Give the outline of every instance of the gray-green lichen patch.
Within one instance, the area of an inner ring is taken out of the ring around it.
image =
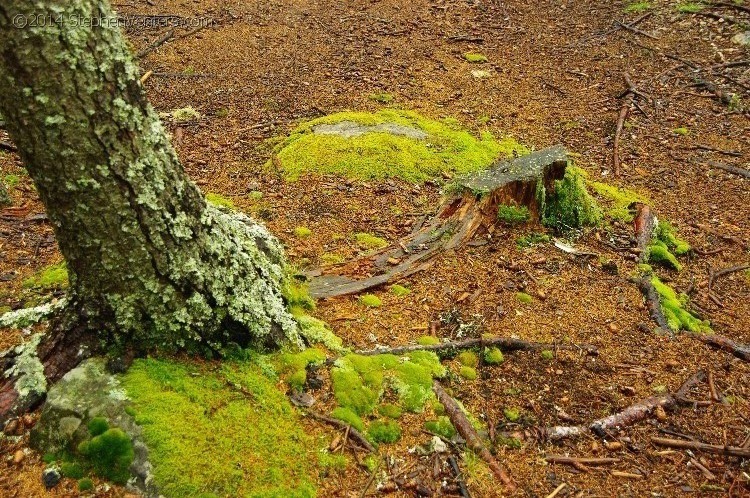
[[[424,140],[428,138],[428,134],[422,130],[411,126],[400,125],[393,123],[381,123],[373,125],[366,125],[352,121],[347,120],[334,123],[326,123],[313,126],[312,130],[314,134],[335,135],[347,138],[357,137],[369,133],[384,133],[394,135],[400,135],[412,138],[418,140]]]
[[[23,329],[45,320],[64,307],[67,302],[65,299],[62,299],[31,308],[25,308],[5,313],[0,316],[0,329],[5,328],[10,328]]]
[[[14,386],[21,401],[33,395],[39,396],[44,394],[47,390],[47,381],[44,372],[44,367],[37,354],[37,347],[42,338],[42,334],[36,334],[31,337],[29,341],[15,347],[13,365],[8,369],[4,373],[5,378],[15,378]]]

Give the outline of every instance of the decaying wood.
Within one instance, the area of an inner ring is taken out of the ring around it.
[[[643,261],[647,254],[647,249],[651,242],[652,236],[657,224],[657,219],[648,205],[641,203],[636,203],[637,213],[634,219],[634,228],[636,240],[636,246],[639,252],[639,262]]]
[[[497,347],[504,351],[528,351],[559,350],[563,349],[581,351],[593,356],[598,355],[598,350],[595,346],[586,344],[555,344],[531,342],[513,338],[498,337],[480,338],[426,345],[415,344],[390,348],[384,348],[369,350],[357,351],[356,354],[367,356],[382,354],[402,355],[414,351],[432,351],[439,355],[451,355],[458,351],[467,349],[487,347]]]
[[[394,244],[365,258],[360,258],[336,267],[336,273],[326,273],[329,269],[310,272],[309,292],[315,298],[325,298],[356,293],[406,277],[425,268],[426,261],[440,252],[457,248],[497,223],[498,205],[509,204],[528,207],[532,220],[540,218],[540,207],[537,202],[538,187],[544,186],[546,193],[554,190],[554,181],[563,178],[568,158],[564,146],[558,145],[513,159],[500,161],[486,170],[466,175],[455,179],[455,194],[446,196],[434,216],[411,234],[399,240]],[[373,275],[362,279],[353,278],[343,273]]]
[[[630,112],[637,91],[633,85],[628,74],[625,72],[624,77],[628,88],[623,95],[624,99],[620,109],[616,124],[616,128],[613,143],[613,170],[616,177],[620,177],[621,167],[621,162],[619,146],[624,124]]]
[[[337,419],[332,418],[313,410],[308,409],[306,413],[315,419],[340,429],[348,431],[348,437],[354,440],[365,449],[371,452],[375,452],[375,448],[370,443],[360,432],[349,424]]]
[[[445,390],[438,381],[433,381],[433,389],[439,401],[444,407],[447,415],[458,432],[463,437],[466,442],[468,447],[487,463],[495,476],[509,489],[515,489],[515,485],[507,472],[500,463],[490,452],[484,444],[474,429],[471,423],[458,404]]]
[[[541,439],[556,441],[578,437],[584,434],[591,432],[600,437],[605,437],[617,432],[624,428],[646,419],[654,413],[657,408],[668,409],[674,409],[680,406],[694,405],[696,402],[688,397],[689,390],[705,379],[706,375],[704,371],[698,371],[687,379],[675,393],[669,393],[662,395],[645,398],[617,413],[595,421],[591,424],[580,426],[559,426],[538,428],[533,432]]]
[[[726,446],[709,444],[696,441],[688,441],[657,437],[651,437],[652,442],[660,446],[682,449],[687,449],[706,452],[723,455],[744,458],[750,458],[750,449],[746,448],[731,446]]]
[[[711,167],[720,169],[745,178],[750,178],[750,170],[730,165],[715,161],[705,161],[705,165],[706,164]]]

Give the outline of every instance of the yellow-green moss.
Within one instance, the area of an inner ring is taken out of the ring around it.
[[[205,194],[206,201],[216,206],[222,207],[233,210],[236,209],[234,202],[230,199],[217,193],[209,192]]]
[[[137,413],[136,420],[142,428],[155,478],[161,494],[182,497],[232,496],[250,498],[314,497],[315,493],[312,477],[316,472],[315,445],[300,423],[297,413],[276,386],[274,381],[263,374],[257,364],[246,362],[226,362],[219,364],[180,363],[170,360],[145,359],[136,361],[122,379],[128,395],[133,401]]]
[[[669,249],[673,251],[675,255],[680,256],[687,254],[691,249],[690,244],[676,235],[676,230],[667,221],[659,221],[656,230],[656,237],[661,241],[665,243]]]
[[[520,409],[516,408],[504,408],[503,411],[504,417],[510,422],[516,422],[520,419],[521,415]]]
[[[325,359],[325,354],[320,349],[314,348],[309,348],[299,352],[284,352],[280,353],[275,356],[275,362],[278,371],[282,378],[294,389],[302,389],[306,381],[307,366],[311,364],[322,363]]]
[[[374,308],[382,306],[382,301],[376,295],[372,294],[364,294],[359,297],[359,302],[365,306]]]
[[[466,60],[471,63],[483,63],[488,61],[488,58],[484,55],[480,53],[468,52],[464,54],[465,61]]]
[[[300,327],[300,333],[310,345],[322,345],[331,351],[338,353],[348,351],[344,348],[342,339],[336,335],[330,328],[327,323],[304,313],[292,310],[293,315]]]
[[[39,271],[30,277],[24,280],[22,284],[24,288],[40,289],[44,290],[51,289],[59,289],[67,286],[68,282],[68,272],[65,263],[61,262],[47,267]]]
[[[479,363],[479,359],[476,354],[472,351],[462,351],[457,357],[457,359],[461,365],[472,367],[476,367]]]
[[[554,359],[554,352],[550,350],[542,350],[540,354],[541,358],[545,360],[549,361]]]
[[[477,376],[477,372],[475,368],[467,366],[461,366],[461,367],[459,371],[459,375],[463,378],[467,380],[475,380]]]
[[[522,292],[517,292],[515,295],[516,299],[520,302],[525,304],[529,304],[533,302],[533,298],[529,294]]]
[[[301,226],[299,226],[294,229],[294,235],[299,238],[304,238],[308,237],[312,235],[312,231],[307,227]]]
[[[544,203],[542,221],[544,225],[561,230],[566,230],[588,226],[598,226],[603,218],[603,212],[591,195],[587,191],[585,170],[569,165],[562,180],[555,181],[554,192],[543,192],[543,186],[537,194],[537,198],[544,198],[546,193],[546,199]]]
[[[512,156],[514,152],[524,153],[529,151],[511,138],[497,140],[489,133],[482,133],[479,138],[457,125],[455,121],[438,121],[429,119],[413,112],[385,109],[375,113],[357,112],[343,112],[323,117],[301,124],[284,140],[275,147],[276,161],[269,161],[268,168],[279,167],[286,180],[293,181],[308,173],[332,174],[360,180],[391,178],[400,178],[410,182],[421,183],[446,172],[461,174],[483,169],[499,158]],[[318,134],[312,133],[316,125],[337,123],[350,121],[363,125],[372,126],[388,123],[417,129],[427,134],[427,138],[421,139],[381,132],[371,132],[349,138],[336,135]]]
[[[355,412],[348,408],[342,407],[337,407],[331,412],[331,416],[336,419],[340,420],[350,425],[359,431],[362,431],[364,428],[364,424],[362,420]]]
[[[693,2],[681,2],[676,6],[676,10],[681,13],[695,13],[699,12],[705,8],[705,4],[701,3]]]
[[[541,244],[550,242],[550,238],[549,235],[544,234],[536,232],[532,232],[531,234],[521,237],[516,240],[516,244],[519,249],[523,249],[535,246]]]
[[[388,241],[382,238],[369,233],[359,232],[361,233],[355,233],[354,238],[358,246],[364,249],[379,249],[389,246]]]
[[[397,422],[390,420],[375,420],[370,425],[367,432],[369,440],[374,444],[385,443],[396,443],[401,437],[401,430],[399,425]]]
[[[395,295],[395,296],[400,297],[407,295],[411,293],[411,290],[403,286],[396,284],[395,284],[390,287],[390,292]]]
[[[494,364],[492,365],[500,364],[504,362],[504,356],[502,352],[499,348],[495,347],[485,348],[484,353],[484,361],[488,364]]]
[[[323,264],[327,265],[331,265],[343,263],[345,259],[342,255],[334,253],[325,253],[321,254],[320,259]]]
[[[499,221],[509,224],[518,224],[527,222],[530,217],[529,209],[525,206],[501,205],[498,208],[497,216]]]
[[[634,203],[639,202],[648,204],[648,199],[635,191],[600,182],[592,181],[587,181],[587,184],[604,204],[606,208],[606,215],[612,219],[623,222],[631,222],[634,217],[634,213],[628,208]]]
[[[675,129],[672,132],[678,135],[685,136],[689,134],[690,132],[688,128],[684,127],[680,127]]]
[[[401,417],[402,413],[402,409],[398,405],[390,403],[386,403],[378,406],[377,410],[380,415],[388,418],[397,419]]]
[[[368,99],[384,104],[388,104],[394,101],[394,97],[392,94],[384,92],[374,93],[368,95]]]
[[[432,336],[422,336],[417,339],[417,343],[424,346],[425,345],[435,345],[440,343],[440,339],[436,337]]]
[[[630,3],[624,8],[624,12],[629,13],[641,13],[646,11],[652,8],[651,2],[645,1],[634,2]]]
[[[686,255],[691,249],[690,245],[685,241],[676,236],[674,228],[668,222],[659,221],[656,228],[654,236],[650,245],[648,246],[645,260],[652,264],[656,264],[680,271],[682,266],[677,259],[676,255]]]
[[[321,477],[326,477],[333,473],[339,474],[344,473],[348,465],[348,458],[342,454],[333,454],[327,451],[323,451],[318,454],[318,463],[321,470]]]
[[[450,420],[447,416],[441,416],[434,420],[428,421],[424,424],[427,431],[438,435],[450,440],[455,436],[456,430]]]
[[[90,491],[94,489],[94,485],[92,480],[89,478],[82,478],[78,483],[78,488],[79,492],[85,492]]]
[[[709,322],[701,320],[685,309],[688,301],[688,296],[684,294],[678,295],[672,288],[665,284],[657,276],[652,276],[651,282],[660,297],[660,301],[661,309],[667,321],[669,328],[674,331],[685,330],[698,333],[703,332],[710,333],[712,330]]]

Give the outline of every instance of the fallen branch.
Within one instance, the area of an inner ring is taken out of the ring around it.
[[[682,449],[686,449],[709,452],[710,453],[743,458],[750,458],[750,448],[744,448],[740,447],[716,445],[698,442],[699,441],[686,441],[666,438],[652,437],[652,442],[660,446]]]
[[[595,346],[586,344],[555,344],[530,342],[512,338],[498,337],[491,338],[481,338],[435,344],[422,345],[418,344],[370,350],[357,351],[356,354],[367,356],[382,354],[402,355],[414,351],[430,351],[447,356],[453,356],[456,351],[474,348],[497,347],[504,351],[529,351],[558,350],[563,349],[584,351],[589,355],[594,356],[598,354],[598,350]]]
[[[721,169],[730,173],[740,176],[744,178],[750,178],[750,170],[743,168],[725,164],[720,162],[714,161],[705,161],[705,164],[711,167]]]
[[[559,455],[549,455],[544,457],[547,462],[565,464],[577,466],[580,465],[605,465],[619,462],[620,458],[610,457],[571,457]]]
[[[137,53],[135,57],[139,59],[144,57],[152,52],[168,41],[174,36],[175,30],[171,29],[161,37],[157,39],[142,50]]]
[[[704,343],[733,354],[734,356],[747,362],[750,362],[750,345],[738,343],[733,340],[721,335],[713,334],[691,334],[691,336]]]
[[[452,454],[448,458],[449,465],[453,471],[459,490],[460,494],[462,498],[471,498],[471,496],[462,477],[456,458]]]
[[[439,401],[444,407],[446,413],[459,434],[463,437],[466,442],[468,447],[484,460],[488,465],[497,478],[499,478],[506,487],[511,490],[516,488],[515,484],[502,466],[486,447],[474,429],[471,423],[458,404],[444,389],[438,381],[433,381],[433,389]]]
[[[729,274],[745,270],[750,268],[750,264],[743,264],[722,269],[715,271],[711,270],[709,275],[708,286],[708,292],[711,293],[712,291],[713,285],[718,278]]]
[[[620,109],[616,126],[613,145],[613,170],[616,177],[620,177],[621,161],[619,153],[619,149],[620,141],[625,121],[630,112],[631,107],[634,101],[635,94],[628,75],[625,72],[624,78],[629,87],[623,95],[624,100]]]
[[[329,417],[316,411],[308,409],[306,413],[315,419],[343,430],[347,430],[349,438],[354,440],[365,449],[370,452],[375,452],[376,450],[372,445],[359,431],[343,421]]]
[[[665,331],[671,331],[670,327],[661,307],[661,298],[659,294],[656,290],[648,276],[646,276],[638,280],[638,285],[646,300],[646,304],[650,316],[659,327]]]

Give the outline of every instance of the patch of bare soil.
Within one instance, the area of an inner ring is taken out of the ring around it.
[[[659,216],[670,221],[697,250],[682,272],[669,274],[669,284],[679,291],[690,291],[693,303],[721,334],[750,343],[750,277],[741,271],[719,279],[708,296],[709,272],[750,261],[750,180],[717,167],[715,163],[748,168],[750,123],[738,106],[749,105],[748,50],[730,41],[750,19],[747,11],[720,5],[703,10],[723,17],[678,13],[676,2],[659,1],[643,12],[625,13],[623,2],[359,1],[121,1],[117,6],[122,14],[173,14],[214,19],[214,25],[201,30],[184,29],[141,59],[148,96],[159,112],[191,105],[203,115],[199,120],[169,127],[183,165],[203,190],[228,196],[241,209],[262,218],[287,245],[290,259],[302,268],[318,266],[323,253],[358,256],[352,233],[371,232],[392,241],[408,234],[418,217],[429,216],[438,205],[439,187],[391,181],[354,182],[331,177],[311,177],[289,184],[263,166],[272,152],[265,139],[283,134],[299,120],[346,109],[375,110],[383,106],[367,97],[372,93],[391,92],[397,106],[435,117],[456,116],[468,129],[511,135],[536,149],[562,142],[591,176],[645,193]],[[626,278],[635,268],[629,225],[585,233],[574,244],[599,258],[573,257],[548,244],[520,250],[515,241],[534,229],[498,227],[489,242],[440,255],[429,268],[401,282],[413,291],[400,299],[384,289],[374,292],[384,301],[380,308],[364,308],[353,296],[320,301],[317,312],[352,349],[409,344],[423,335],[478,337],[482,332],[537,341],[591,343],[599,348],[599,357],[559,350],[550,362],[530,352],[509,353],[501,366],[480,365],[476,381],[450,380],[451,392],[496,435],[537,426],[581,424],[606,416],[665,389],[673,392],[696,370],[711,372],[723,402],[700,404],[639,423],[603,440],[592,435],[556,444],[525,438],[520,449],[498,445],[495,452],[519,487],[518,496],[678,496],[711,492],[718,496],[750,496],[748,460],[656,446],[652,437],[684,438],[720,445],[746,446],[750,429],[750,365],[683,335],[657,335],[637,287]],[[364,466],[351,465],[344,474],[320,479],[320,497],[378,495],[390,489],[392,496],[440,496],[443,481],[454,491],[458,483],[443,457],[421,457],[408,449],[431,440],[422,425],[431,414],[402,417],[403,440],[382,447],[384,486],[379,491]],[[21,281],[36,270],[60,259],[32,185],[11,152],[0,155],[3,174],[21,174],[21,183],[10,191],[15,204],[0,214],[0,306],[22,307]],[[31,455],[18,465],[11,460],[22,443],[2,445],[0,492],[3,496],[46,496],[40,487],[24,483],[39,479],[39,458]],[[481,466],[459,458],[463,479],[473,497],[505,496],[503,489]],[[613,142],[627,73],[642,94],[636,95],[620,139],[621,175],[614,179]],[[543,458],[548,454],[619,459],[605,466],[550,464]],[[169,29],[131,28],[127,34],[138,52],[161,38]],[[471,50],[488,56],[488,64],[469,64],[462,55]],[[326,388],[316,392],[321,412],[334,403]],[[518,423],[506,420],[503,409],[516,406],[524,415]],[[705,383],[690,394],[698,401],[711,400]],[[308,226],[313,234],[303,240],[293,235],[295,226]],[[51,496],[76,496],[68,482]],[[531,304],[520,303],[515,295],[520,289],[534,297]],[[618,273],[605,271],[602,261],[614,262]],[[471,76],[476,68],[489,72],[487,79]],[[0,336],[4,348],[18,338]],[[457,328],[455,317],[474,326]],[[261,201],[248,195],[251,191],[264,192]],[[122,496],[116,489],[100,496]]]

